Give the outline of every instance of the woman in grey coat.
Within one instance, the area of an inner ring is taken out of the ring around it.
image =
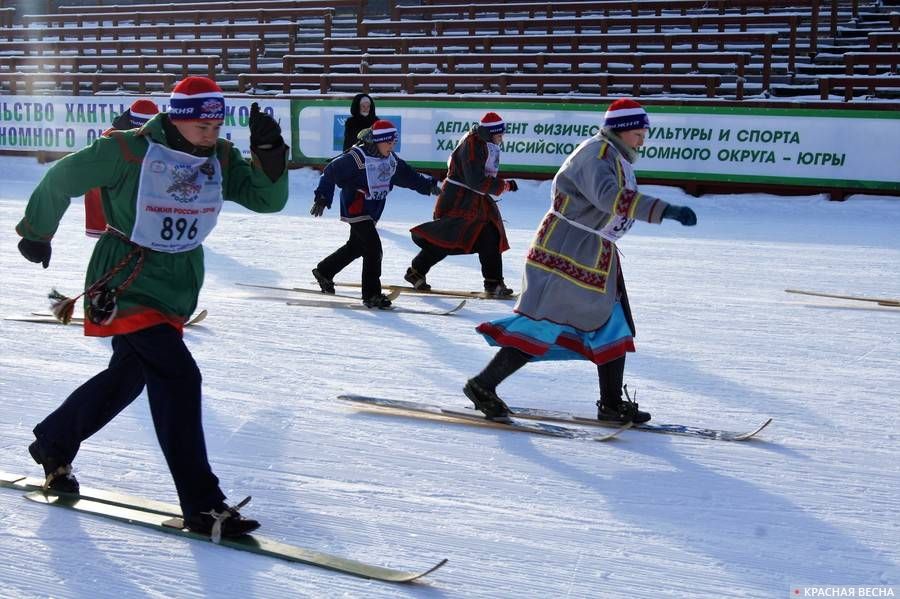
[[[605,115],[603,128],[597,135],[582,142],[564,162],[551,187],[552,205],[539,226],[527,255],[523,289],[512,316],[479,325],[477,329],[491,345],[502,347],[483,371],[468,381],[463,392],[489,419],[509,416],[508,406],[496,395],[496,385],[531,360],[588,359],[597,365],[600,388],[598,420],[641,423],[650,420],[650,414],[639,410],[637,404],[622,398],[625,352],[633,352],[635,329],[620,267],[616,244],[636,220],[659,224],[663,219],[673,219],[688,227],[696,224],[696,214],[688,207],[676,206],[638,192],[632,165],[649,127],[647,112],[634,100],[620,98],[611,104]]]

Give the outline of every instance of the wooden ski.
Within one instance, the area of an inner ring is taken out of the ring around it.
[[[896,299],[880,298],[860,296],[832,294],[828,293],[793,289],[784,289],[789,293],[828,298],[849,300],[875,303],[882,306],[893,307],[900,307],[900,300]]]
[[[386,289],[396,290],[399,293],[429,296],[434,296],[457,297],[471,299],[500,300],[514,300],[518,298],[517,294],[506,296],[495,296],[482,291],[432,289],[428,291],[418,290],[411,286],[397,285],[384,285]],[[334,282],[335,286],[348,287],[360,287],[360,283],[354,283]]]
[[[357,301],[361,301],[361,297],[353,295],[337,293],[333,294],[329,294],[324,292],[319,289],[310,289],[295,287],[285,287],[245,283],[239,282],[236,285],[243,287],[293,292],[316,295],[323,299],[334,298],[340,298],[349,299]],[[400,290],[393,289],[389,289],[389,293],[384,294],[392,301],[400,295]]]

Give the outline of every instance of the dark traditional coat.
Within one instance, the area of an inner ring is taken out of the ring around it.
[[[421,247],[433,245],[451,254],[471,254],[478,238],[486,226],[495,225],[500,235],[500,252],[506,251],[509,247],[499,210],[492,196],[499,196],[507,188],[504,178],[487,176],[484,168],[489,153],[483,134],[474,129],[464,136],[450,157],[447,176],[440,194],[437,198],[432,221],[421,224],[411,229],[413,241]]]

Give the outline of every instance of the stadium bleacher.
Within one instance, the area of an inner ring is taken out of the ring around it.
[[[897,71],[900,37],[900,5],[894,0],[560,0],[550,3],[521,0],[475,2],[462,0],[263,0],[195,2],[68,0],[62,5],[52,1],[0,0],[0,94],[66,94],[167,92],[176,79],[192,74],[213,75],[226,92],[253,95],[347,98],[360,91],[401,99],[446,97],[497,98],[541,97],[541,101],[602,103],[612,97],[635,96],[649,103],[719,102],[723,105],[794,106],[817,102],[863,105],[900,99]]]
[[[833,89],[841,92],[839,99],[896,98],[894,81],[900,15],[879,2],[803,0],[616,0],[540,2],[486,2],[440,1],[388,3],[360,0],[254,0],[242,2],[68,2],[60,7],[49,1],[43,13],[21,14],[22,3],[4,0],[0,10],[0,64],[6,86],[39,85],[41,71],[49,70],[44,82],[77,85],[77,79],[59,77],[66,72],[110,72],[122,77],[115,84],[136,91],[151,82],[142,76],[149,70],[183,73],[214,70],[225,90],[290,93],[292,89],[325,93],[350,91],[355,84],[379,93],[435,93],[444,77],[445,93],[624,94],[670,94],[738,100],[830,95]],[[659,85],[660,74],[672,77],[669,85]],[[85,78],[80,85],[93,89],[97,85]],[[209,54],[221,58],[211,64]]]

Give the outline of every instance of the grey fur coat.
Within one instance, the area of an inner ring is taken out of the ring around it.
[[[635,220],[660,224],[667,203],[657,198],[639,193],[630,160],[635,155],[613,134],[602,131],[583,142],[568,156],[553,181],[551,208],[542,220],[527,254],[523,289],[515,308],[516,313],[535,319],[570,325],[582,331],[591,331],[601,328],[609,318],[616,300],[622,293],[616,241],[629,230]]]

